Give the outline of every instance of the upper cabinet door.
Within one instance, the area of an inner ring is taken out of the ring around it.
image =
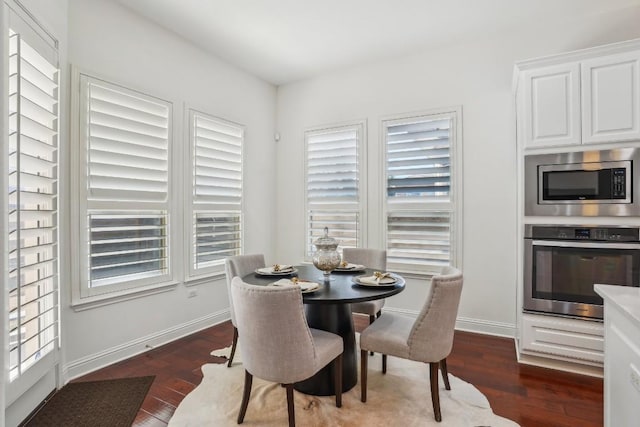
[[[580,129],[580,65],[576,62],[531,70],[524,73],[523,77],[524,95],[523,116],[525,136],[525,147],[532,148],[546,146],[580,144],[581,140]]]
[[[583,127],[583,143],[593,143],[623,141],[640,139],[640,50],[582,61],[582,85],[583,107],[582,121]]]

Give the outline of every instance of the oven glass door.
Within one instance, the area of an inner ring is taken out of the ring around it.
[[[627,286],[638,286],[640,267],[640,245],[636,244],[568,242],[534,241],[532,247],[532,299],[549,300],[581,304],[602,305],[604,300],[593,291],[594,284],[607,284]]]

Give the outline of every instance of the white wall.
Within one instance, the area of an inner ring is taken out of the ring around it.
[[[278,168],[277,187],[279,196],[277,210],[278,259],[292,261],[301,259],[304,252],[304,129],[313,126],[363,119],[368,119],[368,150],[373,153],[381,152],[380,118],[399,113],[424,111],[432,108],[461,105],[463,110],[463,181],[464,189],[463,218],[463,267],[465,279],[458,324],[460,328],[514,336],[516,320],[516,158],[515,111],[512,90],[512,76],[514,61],[640,37],[640,7],[634,7],[563,22],[540,22],[499,34],[481,35],[472,40],[408,56],[365,65],[278,87],[277,127],[282,137],[276,149],[278,158],[288,160]],[[386,301],[386,308],[415,313],[421,306],[429,286],[423,281],[410,279],[406,291]],[[383,220],[376,206],[381,206],[381,194],[370,194],[374,208],[369,217],[369,247],[382,245],[377,237]],[[375,154],[371,168],[381,168],[380,158]]]
[[[273,234],[275,223],[273,200],[265,190],[275,184],[274,162],[275,158],[274,140],[276,93],[275,87],[221,61],[133,13],[116,2],[101,0],[69,0],[69,63],[81,69],[121,84],[174,102],[174,125],[180,126],[183,119],[183,104],[246,126],[245,153],[245,203],[246,211],[245,244],[247,253],[259,251],[268,255],[274,252]],[[65,378],[73,377],[145,349],[146,344],[154,345],[228,318],[228,301],[224,278],[197,285],[198,297],[187,298],[187,288],[182,284],[171,291],[129,300],[83,311],[76,311],[70,305],[71,299],[70,288],[78,284],[70,282],[61,282],[62,339]],[[177,143],[185,144],[183,129],[177,129]]]

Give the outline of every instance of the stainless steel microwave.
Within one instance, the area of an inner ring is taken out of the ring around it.
[[[634,185],[634,178],[639,176],[636,170],[639,166],[640,149],[619,149],[525,156],[525,215],[610,216],[630,216],[640,214],[640,201],[638,197],[638,186]]]

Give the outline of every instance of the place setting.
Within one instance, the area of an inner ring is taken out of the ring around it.
[[[398,283],[398,278],[394,274],[389,272],[385,272],[375,271],[373,275],[362,275],[354,277],[352,280],[356,285],[364,287],[372,287],[376,288],[387,287],[393,287]]]
[[[292,265],[284,264],[273,264],[275,265],[255,269],[255,273],[262,276],[284,276],[293,275],[299,271]]]
[[[351,273],[362,272],[366,270],[366,266],[361,264],[357,264],[351,263],[345,260],[341,261],[340,265],[333,270],[333,272],[340,272]]]
[[[316,282],[310,281],[296,277],[290,279],[284,278],[270,284],[267,286],[282,287],[294,287],[296,286],[300,288],[302,293],[309,293],[314,292],[320,289],[320,284]]]

